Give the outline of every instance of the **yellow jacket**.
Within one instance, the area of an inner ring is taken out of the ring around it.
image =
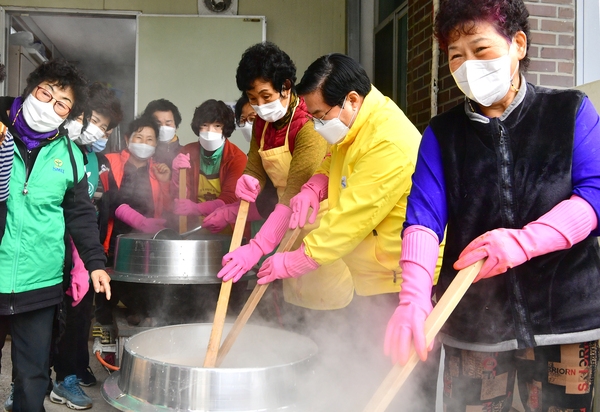
[[[323,217],[318,228],[309,233],[304,240],[306,253],[322,266],[343,257],[352,274],[357,295],[368,295],[400,291],[400,272],[401,230],[405,219],[407,199],[411,186],[411,176],[414,172],[421,135],[396,104],[373,87],[364,100],[355,121],[346,137],[331,148],[331,156],[326,158],[315,173],[329,176],[328,192],[329,210]]]

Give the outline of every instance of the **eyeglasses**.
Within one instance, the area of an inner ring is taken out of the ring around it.
[[[247,118],[241,117],[240,118],[236,123],[238,127],[244,127],[246,123],[254,124],[255,116],[251,116]]]
[[[52,94],[48,90],[38,85],[34,93],[34,97],[40,101],[44,103],[48,103],[54,100],[55,102],[53,106],[54,110],[56,114],[62,117],[68,115],[72,109],[67,104],[54,98]]]
[[[327,110],[323,116],[319,118],[314,118],[313,117],[314,121],[319,122],[319,123],[322,127],[325,123],[323,120],[328,114],[335,106],[331,106],[329,110]]]

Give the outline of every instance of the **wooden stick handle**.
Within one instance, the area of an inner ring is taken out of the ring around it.
[[[250,296],[245,304],[220,348],[217,356],[216,366],[219,367],[235,342],[240,333],[268,288],[269,284],[261,285],[257,284],[254,288]],[[300,233],[301,229],[298,227],[291,232],[291,235],[285,244],[282,241],[276,253],[288,252],[293,246]]]
[[[426,320],[425,325],[426,344],[429,346],[441,328],[460,301],[479,272],[484,261],[483,259],[477,262],[458,272],[458,273],[445,292]],[[364,412],[384,412],[419,361],[419,358],[413,346],[406,365],[402,366],[396,364],[388,374],[371,399],[364,410]]]
[[[186,191],[187,187],[186,170],[188,170],[182,167],[179,171],[179,199],[181,200],[186,199],[187,195]],[[179,218],[179,233],[183,233],[183,232],[187,231],[187,216],[181,215]]]
[[[215,367],[218,352],[220,344],[232,285],[232,280],[222,282],[218,300],[212,329],[207,349],[207,353],[204,362],[204,368],[210,368]],[[249,202],[241,200],[229,251],[237,249],[241,244],[246,221],[249,209]]]

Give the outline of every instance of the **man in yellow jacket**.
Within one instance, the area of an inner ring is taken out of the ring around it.
[[[298,249],[291,252],[275,254],[264,262],[258,274],[260,284],[291,277],[300,278],[303,274],[341,258],[350,269],[357,294],[348,308],[341,310],[335,320],[337,324],[346,323],[349,327],[337,335],[342,339],[356,341],[367,335],[369,340],[366,349],[383,357],[383,341],[386,323],[398,305],[398,295],[401,285],[401,269],[399,263],[401,248],[401,233],[421,136],[419,132],[393,101],[386,97],[372,85],[364,69],[350,57],[336,53],[323,56],[310,65],[297,87],[298,93],[304,97],[309,113],[313,116],[315,128],[332,146],[330,154],[290,203],[293,213],[290,223],[291,228],[314,222],[320,201],[329,199],[329,211],[323,215],[319,226],[307,235]],[[421,375],[434,381],[428,385],[435,387],[435,377],[428,373]],[[423,405],[423,411],[432,410],[430,405]],[[411,412],[420,410],[411,406]]]

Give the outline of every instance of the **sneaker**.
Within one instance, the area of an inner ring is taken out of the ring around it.
[[[12,411],[13,407],[14,387],[14,383],[11,383],[11,387],[9,395],[4,404],[4,410],[7,411]]]
[[[70,409],[79,410],[90,409],[92,406],[92,399],[86,395],[79,385],[76,375],[70,375],[65,378],[63,382],[54,383],[53,389],[50,395],[51,402],[59,404],[66,404]]]
[[[83,373],[81,377],[79,375],[77,378],[80,386],[88,387],[96,385],[97,381],[93,372],[89,366],[88,366]]]

